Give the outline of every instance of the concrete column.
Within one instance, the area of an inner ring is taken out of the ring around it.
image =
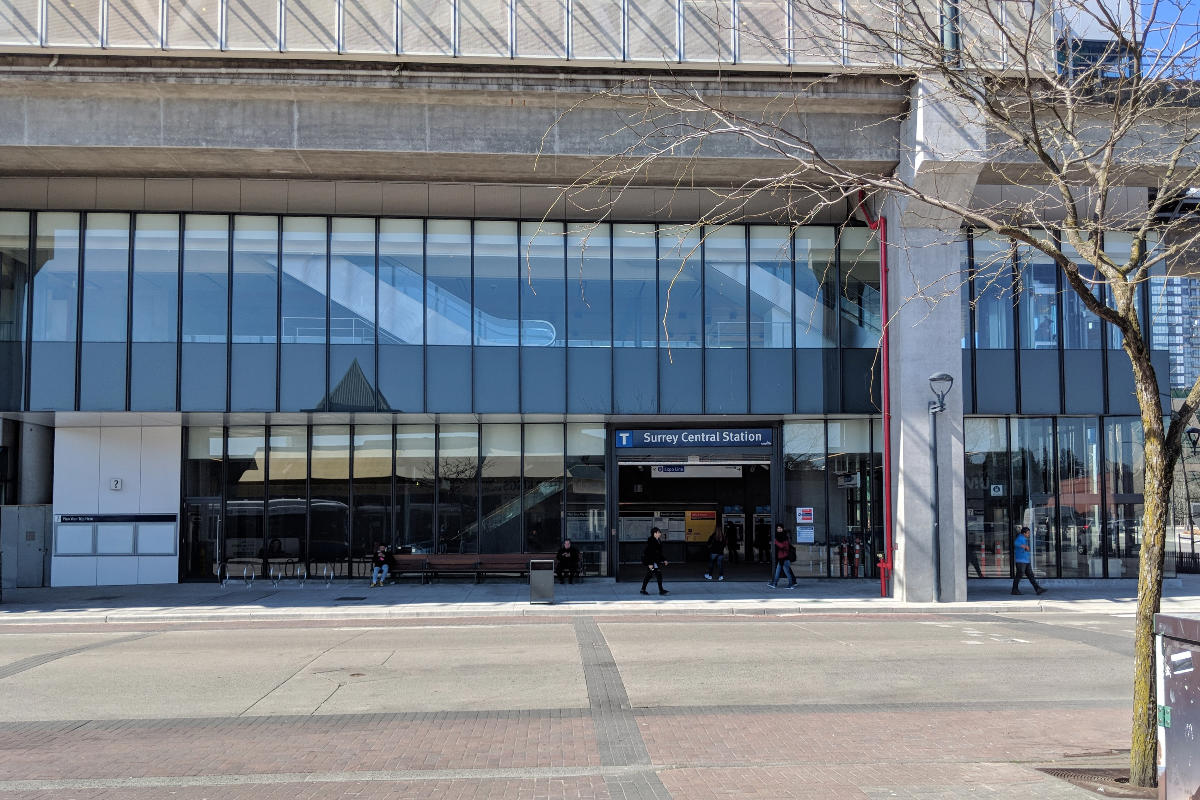
[[[904,227],[897,207],[887,208],[889,223],[889,302],[892,307],[890,357],[894,526],[896,541],[895,597],[910,602],[929,602],[935,599],[935,554],[940,560],[940,599],[945,602],[966,600],[964,483],[963,478],[962,327],[961,286],[962,253],[957,234],[925,228]],[[954,384],[946,399],[946,410],[936,415],[938,445],[940,545],[937,555],[934,550],[930,401],[935,400],[927,378],[940,371],[954,376]]]
[[[52,500],[53,455],[54,430],[48,427],[29,423],[22,423],[21,430],[18,488],[19,504],[49,504]]]

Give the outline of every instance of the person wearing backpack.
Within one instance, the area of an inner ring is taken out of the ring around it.
[[[795,551],[787,536],[783,525],[779,523],[776,527],[774,538],[776,566],[773,579],[767,583],[769,588],[777,588],[777,582],[784,573],[788,576],[789,582],[786,588],[791,589],[796,585],[796,579],[791,567],[791,562],[795,556]]]

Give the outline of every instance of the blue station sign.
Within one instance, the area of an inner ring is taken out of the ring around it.
[[[759,447],[772,445],[772,428],[755,429],[751,428],[730,428],[726,429],[625,430],[614,431],[615,447],[620,448],[675,448],[698,447]]]

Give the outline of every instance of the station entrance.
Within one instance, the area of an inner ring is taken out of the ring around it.
[[[669,580],[703,580],[710,567],[710,541],[720,541],[725,581],[765,581],[771,576],[774,521],[771,504],[772,489],[770,457],[685,457],[618,460],[618,516],[620,580],[640,580],[643,574],[640,558],[651,528],[656,526],[662,531],[664,554],[670,564]]]

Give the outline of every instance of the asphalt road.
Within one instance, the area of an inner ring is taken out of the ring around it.
[[[1121,614],[1021,614],[668,617],[512,617],[306,622],[6,626],[0,630],[0,798],[281,797],[819,797],[823,798],[1094,797],[1037,770],[1035,766],[1120,764],[1128,745],[1133,618]]]

